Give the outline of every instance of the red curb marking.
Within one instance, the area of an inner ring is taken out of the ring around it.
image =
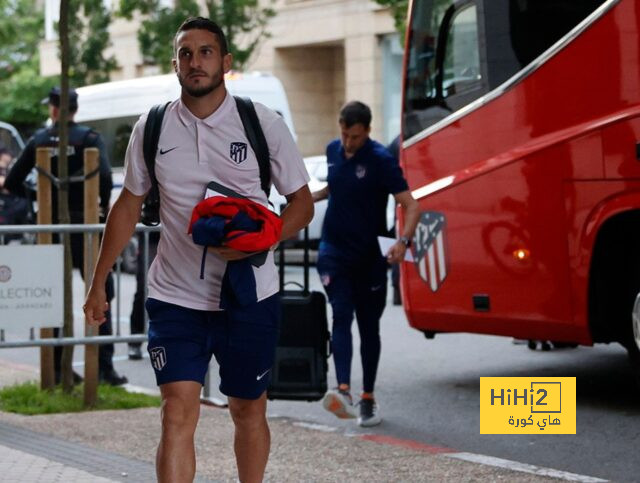
[[[416,451],[432,454],[455,453],[456,451],[449,448],[430,445],[411,440],[400,439],[384,435],[379,435],[369,434],[367,435],[358,436],[361,440],[371,441],[380,444],[384,444],[407,448]]]

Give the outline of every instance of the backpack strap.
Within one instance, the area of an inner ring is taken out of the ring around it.
[[[152,107],[148,115],[144,130],[143,141],[143,155],[152,186],[145,200],[145,206],[154,210],[159,210],[160,197],[157,179],[155,173],[155,168],[156,154],[164,115],[169,102],[165,104],[159,104]],[[143,223],[153,226],[159,224],[159,219],[145,220],[143,215]]]
[[[253,102],[248,98],[238,96],[234,96],[238,112],[242,121],[245,133],[256,156],[259,167],[260,179],[260,184],[268,199],[269,197],[271,183],[270,172],[270,156],[267,142],[260,124]]]

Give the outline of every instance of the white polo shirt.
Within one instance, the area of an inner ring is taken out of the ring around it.
[[[200,119],[193,115],[179,99],[167,106],[159,141],[155,167],[160,193],[160,217],[162,229],[156,257],[149,270],[148,283],[148,295],[159,300],[198,310],[219,310],[221,285],[227,262],[210,251],[206,256],[204,279],[200,278],[203,247],[195,244],[187,233],[193,207],[203,199],[206,185],[213,180],[263,205],[268,205],[265,192],[261,189],[258,162],[248,140],[233,97],[228,94],[221,105],[209,118]],[[269,149],[270,156],[271,179],[278,192],[284,195],[293,193],[308,183],[309,179],[303,160],[287,126],[279,115],[261,104],[254,103]],[[152,187],[143,156],[144,128],[147,114],[139,119],[133,130],[126,153],[124,186],[134,195],[143,195]],[[277,293],[279,288],[278,274],[270,251],[265,265],[254,269],[258,301]],[[246,158],[232,148],[232,143],[247,143]]]

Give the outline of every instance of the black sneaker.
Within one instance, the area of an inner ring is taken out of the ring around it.
[[[362,427],[369,427],[377,425],[381,423],[382,419],[379,415],[378,410],[379,409],[374,399],[361,399],[359,403],[358,402],[360,413],[358,420],[358,425]]]
[[[119,386],[127,383],[128,381],[127,377],[119,375],[116,371],[112,369],[112,370],[106,372],[99,375],[99,382],[108,384],[114,386]]]
[[[131,360],[141,360],[143,357],[141,347],[139,344],[130,344],[128,347],[128,358]]]
[[[322,400],[323,406],[327,411],[331,412],[341,419],[351,419],[356,418],[356,411],[353,405],[351,394],[347,391],[335,388],[328,391],[327,392]]]

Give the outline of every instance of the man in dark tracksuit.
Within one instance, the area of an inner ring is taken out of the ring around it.
[[[101,217],[103,220],[109,208],[109,202],[112,186],[111,169],[104,144],[100,134],[88,127],[76,124],[73,119],[78,107],[78,98],[75,90],[69,89],[69,115],[68,172],[70,176],[82,174],[84,169],[84,148],[97,147],[100,153],[99,166],[99,190]],[[5,188],[18,195],[25,195],[24,180],[35,165],[37,147],[53,147],[51,162],[52,175],[57,176],[58,170],[57,146],[59,142],[57,121],[59,116],[60,96],[60,88],[54,87],[50,92],[48,100],[49,113],[54,125],[39,130],[30,138],[21,154],[9,172],[5,181]],[[104,344],[99,346],[99,376],[101,381],[114,385],[120,385],[127,382],[126,377],[118,375],[114,370],[112,359],[114,348],[113,344]],[[84,224],[84,185],[81,181],[68,185],[68,198],[71,224]],[[70,234],[72,262],[74,267],[79,268],[83,276],[83,234]],[[59,384],[61,377],[61,363],[62,347],[56,346],[54,352],[55,381]],[[57,206],[58,190],[52,189],[52,215],[53,223],[59,223]],[[99,335],[112,335],[111,318],[109,314],[108,322],[100,326]],[[110,276],[106,287],[109,302],[114,298],[113,280]],[[74,373],[74,381],[79,382],[81,377]],[[58,336],[58,328],[54,333]]]
[[[338,387],[327,392],[323,400],[324,407],[341,418],[356,418],[356,413],[350,394],[350,380],[352,349],[351,326],[355,312],[361,341],[360,351],[363,370],[363,391],[359,407],[358,425],[373,426],[381,422],[374,396],[374,387],[381,347],[379,331],[380,320],[386,303],[386,279],[387,263],[398,263],[403,260],[419,218],[418,204],[412,197],[397,161],[381,144],[369,138],[371,115],[369,107],[359,101],[347,103],[341,110],[339,119],[341,138],[333,141],[327,146],[328,186],[312,194],[315,202],[329,197],[317,262],[318,272],[333,309],[332,344]],[[388,235],[386,224],[386,207],[389,194],[393,195],[404,211],[404,227],[402,235],[386,254],[381,254],[377,237]]]

